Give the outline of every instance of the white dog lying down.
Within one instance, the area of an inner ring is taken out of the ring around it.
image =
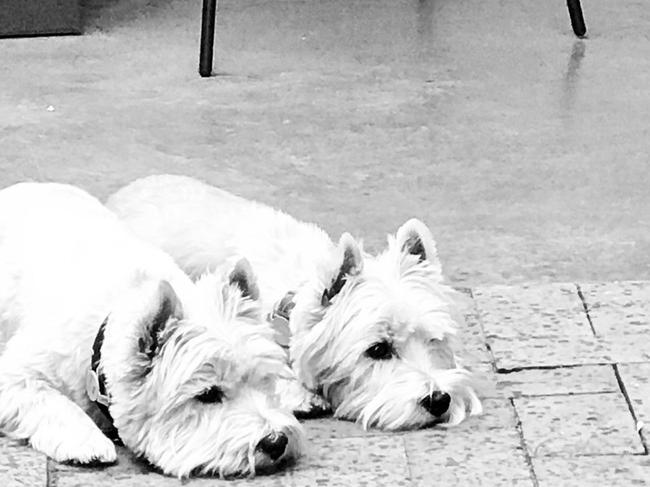
[[[289,373],[284,351],[273,339],[273,332],[262,319],[253,277],[247,262],[239,262],[228,276],[204,275],[194,284],[164,252],[135,238],[118,219],[95,199],[80,190],[68,185],[24,183],[0,191],[0,337],[10,338],[0,356],[0,430],[14,438],[28,439],[32,446],[56,460],[84,463],[116,461],[115,445],[98,428],[113,425],[125,445],[169,475],[214,474],[226,477],[271,470],[300,454],[303,438],[300,426],[290,412],[277,407],[273,389],[276,376]]]
[[[377,256],[367,255],[349,234],[344,234],[337,245],[316,225],[299,221],[277,210],[233,195],[190,178],[179,176],[152,176],[134,182],[112,196],[107,204],[138,236],[168,252],[183,270],[194,278],[242,255],[247,257],[257,271],[264,311],[275,317],[288,317],[290,332],[290,361],[301,384],[312,393],[296,393],[300,388],[285,388],[285,401],[299,413],[318,405],[312,394],[321,394],[331,405],[336,417],[359,421],[365,427],[388,429],[414,428],[442,421],[458,423],[469,413],[481,413],[481,404],[475,392],[475,376],[459,366],[448,340],[455,332],[457,316],[453,290],[444,284],[433,238],[425,225],[417,220],[410,220],[388,239],[388,248]]]

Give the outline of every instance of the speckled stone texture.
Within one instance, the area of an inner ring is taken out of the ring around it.
[[[550,457],[534,458],[533,463],[539,487],[574,487],[633,486],[637,487],[650,485],[650,456],[635,456],[605,455],[607,456],[581,457],[570,456],[558,458]]]
[[[646,333],[650,332],[650,282],[629,281],[627,282],[590,283],[581,283],[580,288],[585,300],[590,318],[597,334],[612,335]]]
[[[520,417],[525,441],[532,457],[559,455],[564,456],[618,454],[639,454],[644,453],[643,445],[637,432],[635,423],[629,411],[625,398],[619,391],[614,393],[547,396],[515,399],[515,405]]]
[[[517,420],[513,406],[509,400],[502,399],[485,401],[486,414],[479,418],[472,418],[457,427],[446,429],[421,431],[404,436],[413,485],[423,487],[433,485],[531,485],[531,475],[526,462],[525,454],[516,426]]]
[[[556,395],[563,394],[618,392],[619,388],[613,367],[608,365],[597,365],[595,366],[561,367],[548,369],[530,369],[498,375],[498,390],[508,397]]]
[[[313,441],[311,445],[311,451],[303,461],[300,467],[290,472],[290,481],[288,485],[302,486],[321,485],[348,487],[354,485],[387,485],[406,486],[410,485],[406,454],[402,437],[395,435],[388,436],[375,436],[367,438],[339,438],[322,441]]]
[[[566,337],[523,339],[519,340],[495,338],[488,341],[495,359],[496,366],[501,372],[533,367],[554,367],[578,365],[599,364],[605,362],[604,356],[607,352],[606,348],[594,337],[584,336],[586,337]]]
[[[0,486],[5,487],[41,487],[45,486],[47,477],[45,456],[33,450],[21,442],[14,441],[0,436]]]
[[[305,421],[304,425],[307,436],[309,440],[323,440],[343,437],[348,438],[375,436],[382,435],[382,431],[372,430],[366,431],[358,424],[348,421],[344,421],[331,418],[324,418],[317,420]]]
[[[57,463],[52,460],[48,460],[49,486],[74,487],[80,487],[90,485],[101,487],[108,486],[127,487],[135,481],[144,487],[157,486],[165,487],[178,484],[178,480],[165,476],[153,471],[147,464],[134,458],[132,454],[123,447],[118,447],[118,460],[116,464],[102,467],[90,467],[66,465]]]
[[[535,285],[478,287],[473,292],[487,338],[495,337],[512,339],[531,338],[543,338],[559,336],[591,336],[591,330],[575,284],[561,284]]]
[[[650,342],[647,338],[646,312],[647,304],[643,298],[648,288],[643,282],[590,284],[586,285],[560,284],[480,287],[473,291],[489,346],[498,370],[507,371],[530,367],[557,367],[571,365],[591,365],[609,363],[650,362]],[[622,321],[620,332],[616,333],[612,321]],[[607,296],[612,298],[611,304],[606,300]]]
[[[514,340],[510,339],[492,339],[488,341],[494,355],[497,368],[506,371],[529,367],[558,367],[570,365],[587,365],[609,363],[650,362],[650,342],[645,334],[641,335],[622,335],[615,337],[564,337]]]

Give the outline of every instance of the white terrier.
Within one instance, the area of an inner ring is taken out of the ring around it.
[[[239,262],[229,276],[204,275],[194,284],[164,252],[135,238],[117,218],[90,195],[71,186],[49,183],[22,183],[0,191],[0,430],[15,438],[28,439],[32,446],[58,461],[85,463],[116,461],[116,448],[97,425],[107,428],[111,421],[125,446],[169,475],[207,474],[228,477],[273,470],[300,454],[303,438],[300,425],[289,411],[278,408],[274,390],[275,377],[289,373],[284,351],[273,339],[273,331],[264,321],[257,298],[257,288],[247,262]]]
[[[390,430],[419,427],[436,422],[459,423],[468,413],[477,414],[481,412],[473,375],[459,366],[449,343],[458,318],[454,303],[454,291],[444,284],[433,238],[425,225],[417,220],[410,220],[399,229],[395,237],[389,237],[387,250],[376,256],[367,255],[349,234],[343,234],[337,247],[323,230],[312,224],[300,222],[284,213],[258,203],[246,200],[190,178],[179,176],[152,176],[132,183],[112,196],[107,204],[137,235],[168,252],[189,275],[195,277],[241,255],[246,255],[257,270],[264,310],[273,317],[288,315],[290,332],[290,361],[301,384],[312,393],[322,394],[331,405],[336,417],[359,421],[363,426]],[[295,389],[284,401],[299,412],[321,405],[306,393],[295,394]]]

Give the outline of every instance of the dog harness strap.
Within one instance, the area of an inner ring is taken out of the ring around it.
[[[101,349],[103,344],[105,329],[108,320],[108,316],[101,325],[93,343],[91,365],[87,372],[86,385],[86,391],[90,400],[94,402],[110,423],[113,426],[113,419],[109,411],[110,397],[107,392],[106,387],[106,378],[100,366],[101,356]],[[112,430],[108,436],[114,440],[120,439],[114,426]]]

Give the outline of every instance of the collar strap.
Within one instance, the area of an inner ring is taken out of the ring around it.
[[[293,291],[288,291],[280,301],[275,304],[272,312],[268,315],[267,319],[274,331],[274,337],[276,342],[283,348],[288,349],[291,336],[291,331],[289,325],[290,315],[295,305],[294,298],[296,293]]]
[[[110,398],[106,388],[106,377],[100,365],[101,357],[101,351],[104,339],[105,330],[108,320],[108,316],[101,325],[95,338],[92,349],[92,355],[90,367],[87,371],[86,376],[86,392],[90,400],[95,403],[112,426],[113,420],[109,410]],[[120,439],[114,426],[108,436],[112,439]]]

